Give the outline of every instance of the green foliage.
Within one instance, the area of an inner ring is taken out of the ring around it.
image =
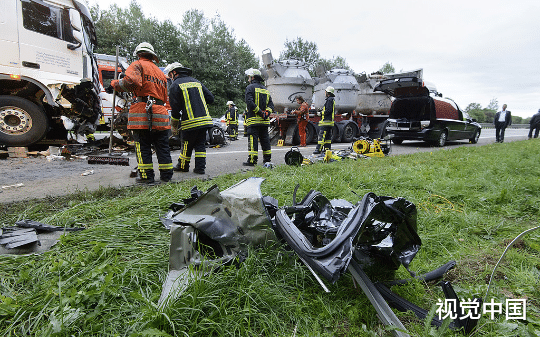
[[[479,103],[471,103],[465,108],[465,112],[467,112],[470,116],[470,117],[475,119],[480,123],[493,123],[494,119],[497,109],[498,104],[496,99],[491,99],[489,106],[483,109]]]
[[[378,71],[384,74],[395,73],[395,69],[391,62],[386,62]]]
[[[244,94],[247,84],[244,72],[247,68],[258,67],[258,61],[253,52],[244,40],[237,40],[232,29],[225,24],[219,16],[209,19],[204,16],[203,12],[194,9],[185,12],[179,25],[168,20],[162,22],[154,18],[147,18],[136,1],[132,1],[128,8],[122,9],[113,4],[108,10],[100,10],[97,5],[91,8],[92,16],[95,22],[98,39],[98,46],[95,52],[114,55],[118,44],[121,56],[126,56],[129,60],[133,60],[132,53],[136,46],[141,42],[145,41],[151,43],[161,60],[160,67],[176,61],[193,70],[193,76],[209,88],[215,97],[215,104],[209,106],[211,116],[218,117],[223,115],[226,109],[225,103],[232,99],[241,110],[245,107]]]
[[[245,262],[238,267],[226,267],[197,278],[180,299],[160,310],[156,305],[167,272],[169,235],[159,220],[170,204],[189,196],[193,184],[204,190],[215,184],[224,189],[249,176],[263,176],[262,193],[278,199],[280,206],[292,205],[291,192],[299,183],[298,199],[314,188],[329,198],[342,198],[356,203],[366,192],[406,198],[416,204],[418,211],[418,233],[422,240],[422,248],[410,268],[421,275],[453,259],[458,265],[444,277],[453,283],[458,296],[467,298],[485,293],[489,276],[500,255],[511,240],[524,230],[538,225],[540,206],[540,146],[537,140],[473,147],[462,147],[426,153],[297,167],[283,165],[270,170],[259,167],[244,173],[223,175],[208,181],[187,181],[148,188],[105,189],[62,197],[0,205],[0,225],[7,226],[22,218],[63,226],[85,226],[87,230],[66,234],[52,250],[41,255],[23,256],[0,256],[0,335],[11,336],[180,336],[184,335],[233,336],[389,336],[391,332],[379,322],[375,310],[347,272],[325,294],[307,268],[292,254],[279,245],[251,249]],[[538,278],[540,274],[540,232],[536,231],[516,242],[497,270],[489,296],[500,302],[508,298],[527,298],[527,321],[505,320],[504,314],[493,319],[483,316],[474,335],[482,336],[535,336],[540,332],[540,318]],[[391,289],[402,297],[424,308],[433,308],[437,300],[444,297],[438,286],[415,281]],[[396,313],[412,336],[462,336],[446,327],[437,330],[410,313]],[[395,272],[395,278],[410,278],[408,272],[402,267]]]
[[[325,71],[336,68],[352,70],[351,69],[344,58],[340,56],[335,56],[331,59],[326,59],[321,57],[318,51],[318,47],[315,42],[305,41],[301,37],[297,37],[297,39],[291,41],[287,39],[284,44],[284,49],[280,54],[280,60],[293,59],[298,59],[303,61],[307,64],[311,77],[317,76],[317,75],[315,70],[319,67]]]

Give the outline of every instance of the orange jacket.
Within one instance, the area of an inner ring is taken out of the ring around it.
[[[168,99],[167,90],[167,79],[163,72],[150,60],[145,58],[141,58],[133,62],[127,69],[124,77],[119,80],[112,81],[111,84],[117,91],[122,91],[133,92],[135,97],[141,97],[145,98],[149,96],[161,101],[161,104],[154,104],[152,108],[152,130],[167,130],[171,128],[170,123],[169,114],[165,106],[164,106]],[[150,125],[145,107],[146,107],[146,102],[138,102],[131,105],[128,116],[128,129],[149,129]]]
[[[309,107],[306,101],[300,104],[299,110],[294,110],[294,112],[298,117],[298,121],[305,120],[309,120]]]

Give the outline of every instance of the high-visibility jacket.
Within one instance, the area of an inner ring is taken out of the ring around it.
[[[211,127],[213,123],[206,104],[212,104],[214,101],[214,95],[204,85],[194,78],[182,72],[179,76],[174,79],[169,90],[169,97],[171,108],[171,115],[173,119],[181,120],[180,125],[182,130],[192,130]]]
[[[152,108],[151,126],[152,130],[166,130],[170,129],[170,121],[168,112],[164,105],[167,101],[167,79],[164,73],[150,60],[142,57],[138,60],[133,62],[126,71],[125,75],[122,79],[112,81],[111,84],[117,91],[133,92],[134,96],[146,100],[149,96],[156,101]],[[138,100],[130,106],[128,117],[128,129],[133,129],[144,130],[150,128],[150,123],[146,109],[146,103],[141,100]]]
[[[236,107],[233,106],[227,110],[225,117],[228,126],[229,125],[238,125],[238,115]]]
[[[293,111],[297,116],[298,121],[307,120],[305,121],[309,120],[309,107],[307,103],[308,102],[302,102],[298,110]]]
[[[274,109],[274,105],[271,96],[269,92],[259,79],[254,78],[251,83],[246,87],[245,99],[247,106],[247,110],[245,124],[246,126],[261,125],[269,125],[270,123],[268,118],[264,119],[261,115],[262,111],[267,111],[272,113]]]
[[[335,104],[335,98],[332,96],[328,96],[330,97],[326,97],[326,99],[324,107],[322,111],[321,118],[320,123],[319,121],[319,126],[334,126]]]

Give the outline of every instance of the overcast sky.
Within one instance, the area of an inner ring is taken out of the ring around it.
[[[372,73],[388,62],[392,63],[397,72],[424,68],[424,80],[431,81],[444,96],[454,99],[463,110],[473,101],[485,108],[493,98],[497,99],[500,109],[505,102],[514,116],[530,117],[540,109],[540,1],[458,0],[447,2],[428,0],[344,1],[251,1],[229,0],[225,1],[137,0],[144,13],[148,17],[180,23],[184,12],[192,8],[202,10],[208,19],[218,15],[233,30],[237,40],[244,39],[260,59],[263,50],[269,48],[276,59],[283,50],[285,39],[294,40],[298,37],[317,44],[321,57],[329,59],[341,55],[356,73]],[[101,10],[108,9],[112,2],[125,9],[131,0],[87,0],[91,6],[98,3]]]

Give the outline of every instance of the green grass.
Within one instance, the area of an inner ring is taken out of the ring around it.
[[[86,230],[68,234],[48,253],[30,256],[0,256],[0,335],[7,336],[388,336],[392,333],[380,323],[372,306],[347,272],[326,294],[307,269],[296,257],[277,245],[250,250],[246,261],[239,268],[228,267],[200,278],[192,284],[179,300],[161,312],[156,305],[168,268],[169,235],[159,220],[170,204],[187,197],[192,186],[197,185],[202,191],[216,183],[222,190],[249,176],[265,177],[261,192],[279,200],[280,206],[291,205],[294,186],[299,183],[298,199],[312,189],[320,191],[329,198],[343,198],[354,203],[367,192],[405,198],[418,206],[418,231],[424,244],[410,266],[416,273],[425,273],[453,259],[458,265],[446,275],[462,298],[483,297],[493,268],[508,243],[522,231],[539,225],[540,211],[540,141],[532,140],[476,147],[461,147],[429,153],[320,164],[300,168],[283,166],[270,170],[259,168],[246,173],[224,175],[209,181],[190,181],[147,188],[103,189],[96,192],[82,192],[68,196],[0,205],[0,225],[6,226],[25,218],[60,226],[86,226]],[[505,314],[481,318],[474,336],[540,336],[540,231],[535,231],[516,243],[499,266],[489,296],[502,303],[508,298],[527,298],[527,321],[505,320]],[[445,297],[437,285],[413,282],[391,290],[425,308],[433,309],[437,300]],[[409,313],[397,313],[412,336],[461,336],[447,329],[436,330]],[[407,271],[400,267],[395,278],[408,278]]]

